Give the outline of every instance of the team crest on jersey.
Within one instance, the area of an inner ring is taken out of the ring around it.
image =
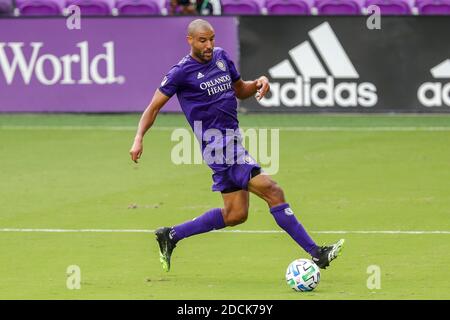
[[[161,86],[164,86],[166,83],[168,79],[167,76],[165,76],[162,81],[161,84]]]
[[[226,71],[226,67],[224,61],[222,60],[218,60],[216,63],[217,66],[220,70],[225,71]]]

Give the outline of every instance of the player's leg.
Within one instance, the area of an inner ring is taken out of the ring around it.
[[[340,240],[335,244],[331,246],[319,247],[308,234],[305,229],[296,218],[294,213],[285,199],[284,193],[280,186],[267,175],[260,174],[250,179],[248,186],[248,190],[266,201],[274,218],[279,226],[289,234],[304,250],[310,254],[319,267],[326,268],[332,260],[336,258],[340,252],[344,240]]]
[[[248,213],[248,201],[249,197],[248,192],[243,190],[240,186],[236,185],[231,178],[228,170],[214,172],[213,177],[214,183],[211,190],[222,192],[224,203],[224,208],[215,208],[208,211],[202,215],[194,219],[172,227],[166,227],[160,228],[155,231],[156,236],[160,249],[160,260],[164,269],[169,272],[170,266],[170,260],[172,252],[178,242],[183,239],[194,235],[224,228],[224,227],[236,225],[245,221]]]
[[[172,252],[176,246],[177,242],[190,236],[224,228],[226,225],[223,216],[223,208],[215,208],[209,210],[200,216],[173,227],[164,227],[160,228],[155,231],[156,239],[160,248],[160,260],[165,271],[170,271],[170,261]]]
[[[248,190],[256,195],[266,201],[269,207],[270,208],[286,203],[284,193],[280,186],[268,175],[260,173],[249,180],[248,185]]]
[[[223,215],[226,226],[235,226],[242,223],[246,221],[248,216],[249,202],[249,195],[248,191],[242,190],[230,192],[222,192],[223,201],[224,201]]]
[[[221,229],[227,226],[234,226],[243,222],[247,219],[249,203],[249,196],[247,191],[241,190],[230,192],[222,192],[222,196],[224,201],[224,208],[218,208],[212,209],[200,216],[194,219],[172,227],[169,233],[169,236],[175,243],[190,236],[207,232],[213,230]]]
[[[241,190],[223,190],[222,194],[224,202],[224,208],[215,208],[208,211],[202,215],[194,219],[172,227],[166,227],[160,228],[155,231],[156,236],[160,249],[160,260],[164,270],[169,271],[171,255],[178,242],[183,239],[194,235],[216,230],[221,229],[227,226],[234,226],[243,222],[247,219],[249,203],[249,195],[247,191]]]
[[[318,247],[316,244],[308,234],[304,228],[298,221],[289,205],[285,200],[284,193],[280,186],[267,175],[260,174],[249,181],[248,190],[266,201],[274,218],[279,226],[283,229],[307,252],[313,256],[317,254]]]

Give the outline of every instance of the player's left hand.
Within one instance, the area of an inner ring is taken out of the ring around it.
[[[256,84],[257,90],[256,96],[255,96],[258,101],[261,100],[270,89],[270,86],[268,78],[264,76],[262,76],[256,80]]]

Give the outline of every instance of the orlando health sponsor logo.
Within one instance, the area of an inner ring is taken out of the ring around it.
[[[232,90],[231,79],[231,78],[228,74],[215,78],[215,79],[203,82],[200,83],[200,88],[203,90],[207,90],[208,95],[210,96],[217,93],[229,90]]]

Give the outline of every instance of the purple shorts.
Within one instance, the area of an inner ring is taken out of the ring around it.
[[[229,192],[240,190],[247,190],[249,181],[252,177],[252,170],[256,169],[260,170],[262,168],[255,162],[251,163],[239,164],[234,164],[225,170],[221,171],[217,171],[211,176],[214,182],[212,186],[212,191]]]
[[[213,171],[212,179],[213,179],[212,191],[229,192],[240,190],[247,190],[248,183],[252,176],[252,170],[257,169],[261,170],[261,167],[242,145],[242,139],[240,135],[236,136],[232,135],[230,136],[224,136],[224,140],[219,140],[209,143],[203,150],[203,158],[208,165]],[[219,163],[215,162],[217,154],[220,161]],[[227,154],[227,148],[233,152]],[[218,149],[221,153],[215,153]],[[256,174],[260,172],[259,170]]]

